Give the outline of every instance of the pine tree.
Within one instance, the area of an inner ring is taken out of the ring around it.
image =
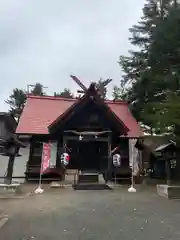
[[[32,95],[39,96],[45,95],[45,93],[43,91],[43,85],[40,83],[36,83],[33,88],[31,92]]]
[[[15,88],[17,89],[13,89],[12,93],[9,97],[9,99],[5,100],[5,104],[6,103],[8,104],[10,108],[9,110],[16,119],[19,120],[19,118],[22,112],[26,99],[26,92],[22,89]]]
[[[125,84],[129,86],[127,93],[128,99],[131,103],[132,110],[137,120],[142,122],[146,125],[149,125],[151,129],[155,127],[156,124],[152,116],[156,111],[154,103],[155,102],[163,101],[165,98],[164,90],[167,89],[167,81],[162,78],[162,74],[163,70],[159,71],[156,62],[159,61],[163,66],[162,59],[161,59],[157,60],[160,54],[158,48],[155,48],[156,44],[160,42],[163,36],[160,36],[160,31],[162,23],[169,19],[169,16],[171,9],[178,4],[171,0],[156,1],[152,0],[148,0],[143,9],[143,15],[140,22],[132,27],[130,30],[132,36],[130,39],[131,44],[135,46],[137,50],[135,51],[130,51],[128,57],[120,56],[120,65],[124,73],[122,83],[120,84]],[[165,34],[170,34],[166,32]],[[155,59],[158,61],[153,61]],[[166,77],[167,80],[167,74]]]
[[[130,28],[131,37],[129,39],[131,44],[137,48],[137,50],[135,51],[129,51],[129,55],[128,57],[124,56],[120,56],[120,60],[119,63],[124,73],[123,78],[123,83],[125,84],[139,79],[139,78],[148,68],[148,53],[149,47],[151,43],[153,40],[153,33],[159,21],[161,13],[159,7],[158,0],[157,2],[153,0],[148,0],[143,9],[143,15],[138,23]]]
[[[103,98],[106,99],[107,95],[107,88],[108,87],[104,86],[104,82],[107,81],[102,78],[100,78],[98,82],[97,81],[96,85],[100,92]]]
[[[162,101],[154,101],[152,104],[148,103],[149,107],[151,105],[155,110],[154,121],[156,124],[156,128],[163,132],[170,132],[175,135],[179,143],[180,137],[180,79],[180,65],[179,61],[180,57],[180,30],[179,26],[180,22],[180,3],[176,2],[176,4],[172,4],[171,8],[169,10],[169,14],[167,18],[157,27],[155,36],[154,41],[151,47],[149,56],[149,60],[151,64],[155,74],[159,81],[156,81],[156,87],[159,83],[159,90],[158,94],[164,97]]]
[[[66,88],[62,91],[63,92],[57,93],[55,91],[54,96],[57,97],[69,98],[73,98],[74,96],[70,89]]]
[[[26,90],[16,88],[14,89],[13,89],[12,93],[6,101],[4,102],[8,104],[10,108],[9,107],[9,112],[13,113],[12,114],[17,120],[18,121],[22,112],[25,103],[27,98],[27,94],[29,94]],[[45,94],[43,91],[43,85],[39,83],[36,83],[33,88],[30,94],[34,95],[39,96],[41,96]]]

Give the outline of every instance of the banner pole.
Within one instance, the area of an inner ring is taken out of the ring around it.
[[[42,173],[43,161],[43,157],[44,153],[42,152],[42,156],[41,161],[40,172],[39,179],[39,183],[38,187],[35,191],[35,194],[40,194],[44,192],[44,189],[42,187]],[[44,147],[44,143],[43,146],[42,150],[43,151]]]
[[[41,161],[41,166],[40,171],[39,182],[39,186],[41,189],[42,183],[42,159]]]

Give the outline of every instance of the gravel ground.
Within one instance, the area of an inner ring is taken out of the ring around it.
[[[0,230],[0,239],[7,240],[24,240],[35,239],[44,240],[48,239],[57,240],[61,239],[66,240],[72,239],[75,240],[102,240],[118,239],[127,240],[157,240],[161,239],[174,240],[180,239],[180,202],[157,196],[151,189],[144,191],[139,191],[136,193],[128,193],[126,188],[120,188],[113,191],[103,190],[105,191],[74,191],[71,189],[47,189],[42,195],[34,196],[30,196],[20,200],[0,201],[0,212],[2,208],[5,214],[9,215],[9,219],[6,223]]]

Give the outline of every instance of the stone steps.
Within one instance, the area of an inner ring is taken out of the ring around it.
[[[80,183],[82,184],[73,184],[73,186],[72,186],[74,190],[112,190],[112,188],[110,188],[107,184],[93,183],[95,184],[91,183],[92,184],[88,183],[90,184],[84,183]]]

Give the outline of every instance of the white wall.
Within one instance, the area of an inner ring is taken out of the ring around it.
[[[5,175],[8,163],[8,157],[7,157],[0,155],[0,176],[3,177]],[[5,179],[0,179],[0,182],[3,182],[4,180]]]
[[[0,138],[5,139],[7,139],[11,137],[12,133],[7,126],[7,125],[5,121],[6,121],[5,118],[0,118]]]
[[[52,142],[51,149],[51,159],[50,164],[52,165],[56,165],[56,161],[57,151],[57,142]]]
[[[15,159],[13,173],[13,177],[20,176],[25,176],[26,166],[27,160],[28,162],[29,156],[30,147],[28,144],[26,148],[20,148],[19,153],[23,156],[19,157],[16,157]],[[9,157],[0,155],[0,175],[1,177],[5,175],[6,173]],[[24,182],[24,179],[13,179],[13,181]],[[2,182],[5,180],[1,179],[0,180]]]

